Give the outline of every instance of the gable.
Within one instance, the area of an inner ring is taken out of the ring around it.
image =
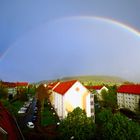
[[[53,90],[53,91],[58,93],[62,95],[63,95],[74,85],[77,81],[78,80],[74,80],[70,81],[60,82]]]

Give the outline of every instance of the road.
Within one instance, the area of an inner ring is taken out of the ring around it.
[[[36,107],[36,102],[37,102],[35,98],[33,98],[32,102],[28,108],[26,113],[22,114],[19,114],[19,116],[17,118],[18,123],[22,131],[26,126],[27,122],[32,121],[33,116],[35,111],[34,112],[35,105]]]

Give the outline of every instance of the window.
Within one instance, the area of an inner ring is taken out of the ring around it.
[[[91,113],[95,112],[94,111],[93,107],[92,109],[91,107]]]
[[[80,90],[79,87],[76,87],[76,91],[78,92]]]

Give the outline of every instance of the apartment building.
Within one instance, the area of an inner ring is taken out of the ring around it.
[[[121,108],[126,108],[134,112],[136,112],[140,110],[140,85],[123,85],[119,87],[117,91],[117,99],[118,107]]]
[[[98,85],[96,86],[86,86],[86,88],[93,92],[97,97],[98,101],[102,101],[103,100],[102,97],[102,92],[103,90],[108,91],[108,88],[105,86]]]
[[[66,117],[69,112],[73,111],[76,107],[81,107],[79,108],[84,109],[88,117],[94,116],[94,95],[84,86],[78,81],[76,80],[72,80],[70,81],[60,82],[52,83],[48,84],[48,87],[52,89],[51,100],[52,98],[51,103],[55,109],[60,119],[62,119]]]

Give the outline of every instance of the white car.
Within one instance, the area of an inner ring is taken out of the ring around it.
[[[29,101],[32,101],[33,99],[34,98],[30,98]]]
[[[19,109],[21,110],[18,111],[19,114],[25,113],[27,109],[28,108],[23,107]]]
[[[19,114],[25,113],[27,111],[21,110],[19,110],[18,113]]]
[[[25,102],[24,107],[29,107],[30,105],[30,103],[26,103]]]
[[[27,125],[28,128],[34,128],[34,126],[33,122],[28,122]]]
[[[25,107],[20,108],[21,111],[26,111],[28,109]]]

